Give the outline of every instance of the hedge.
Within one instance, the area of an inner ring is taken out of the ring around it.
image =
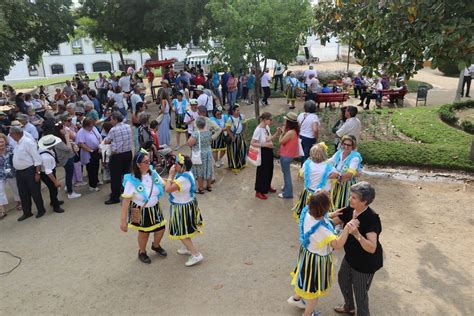
[[[466,120],[459,123],[454,110],[460,110],[468,108],[474,108],[474,100],[469,100],[462,102],[454,102],[456,103],[442,105],[439,109],[438,112],[440,119],[448,124],[459,126],[460,128],[469,133],[474,134],[474,124],[470,121]]]

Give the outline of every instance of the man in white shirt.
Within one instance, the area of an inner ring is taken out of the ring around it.
[[[279,80],[280,82],[280,90],[283,91],[284,91],[283,79],[283,75],[286,70],[286,69],[285,65],[282,64],[277,62],[276,64],[275,62],[274,74],[273,78],[274,82],[274,91],[276,92],[278,84]]]
[[[132,76],[125,74],[127,73],[123,72],[122,71],[121,76],[118,82],[118,86],[122,87],[121,88],[123,93],[130,93],[131,89],[131,84],[130,77]]]
[[[365,100],[366,105],[364,108],[365,110],[369,110],[370,101],[371,99],[375,99],[376,101],[376,105],[377,107],[381,107],[383,88],[383,86],[381,81],[379,78],[375,78],[371,87],[371,94],[366,96],[366,102]]]
[[[309,76],[307,91],[308,89],[307,94],[305,98],[305,100],[314,100],[315,98],[315,94],[319,93],[321,90],[320,83],[318,79],[311,73]]]
[[[270,87],[271,79],[269,73],[269,69],[267,68],[262,76],[261,81],[261,86],[264,94],[263,98],[261,102],[262,106],[266,105],[270,105],[268,103],[268,98],[270,97],[271,93]]]
[[[35,126],[29,122],[29,118],[28,115],[24,114],[18,114],[17,116],[17,120],[20,122],[23,127],[23,130],[29,133],[35,140],[36,141],[38,140],[39,136],[37,128]]]
[[[466,92],[465,97],[471,98],[470,97],[469,92],[470,94],[470,89],[472,78],[473,73],[474,75],[474,64],[471,64],[471,66],[464,69],[464,74],[462,88],[461,93],[461,97],[465,96],[464,95],[464,87],[466,84]]]
[[[10,129],[10,135],[17,144],[13,153],[13,166],[16,171],[16,179],[23,211],[23,215],[17,221],[22,221],[32,216],[31,206],[32,206],[31,198],[33,198],[38,211],[36,217],[39,218],[45,214],[46,210],[45,210],[41,193],[40,176],[42,160],[38,153],[36,143],[23,135],[23,130],[17,126],[12,126]]]
[[[189,138],[189,137],[194,130],[195,120],[199,115],[198,112],[198,103],[196,99],[190,99],[190,110],[188,110],[185,114],[184,122],[187,126],[187,138]]]
[[[304,71],[303,75],[305,79],[305,82],[306,92],[308,92],[308,87],[310,83],[310,75],[313,75],[314,78],[317,78],[317,73],[313,66],[311,64],[308,69]]]
[[[337,137],[342,138],[342,136],[347,135],[351,135],[355,137],[357,141],[357,144],[359,144],[361,131],[362,127],[360,121],[356,116],[358,112],[357,107],[353,106],[348,106],[346,111],[345,113],[346,121],[336,132]]]
[[[141,87],[138,85],[136,85],[130,97],[132,112],[133,113],[135,113],[136,105],[139,102],[143,102],[143,101],[140,95],[141,91]]]
[[[41,170],[40,177],[43,183],[48,187],[50,198],[50,203],[53,208],[53,211],[57,213],[62,213],[65,211],[60,206],[63,202],[58,200],[58,189],[61,185],[56,176],[56,154],[53,150],[54,146],[62,142],[61,139],[51,134],[41,137],[38,143],[39,149],[39,153],[42,160]]]
[[[202,85],[198,85],[195,90],[195,91],[198,96],[197,100],[198,104],[198,107],[202,106],[206,107],[208,113],[206,114],[211,115],[212,115],[213,106],[213,102],[212,97],[210,97],[205,93],[204,92],[204,88]]]

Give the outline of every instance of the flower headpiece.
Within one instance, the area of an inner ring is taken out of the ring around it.
[[[316,145],[318,145],[324,150],[327,155],[328,147],[324,142],[323,142],[321,142]]]
[[[182,154],[178,153],[176,156],[176,162],[181,165],[184,165],[185,161],[184,156]]]
[[[136,164],[140,163],[143,158],[143,156],[148,155],[148,153],[145,149],[141,148],[140,149],[135,155],[134,159],[134,163],[136,163]]]

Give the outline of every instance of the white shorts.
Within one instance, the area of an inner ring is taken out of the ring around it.
[[[19,203],[20,199],[18,191],[17,182],[15,178],[10,178],[5,180],[0,180],[0,205],[6,205],[8,204],[8,200],[5,188],[6,184],[7,183],[8,183],[13,193],[14,200]]]

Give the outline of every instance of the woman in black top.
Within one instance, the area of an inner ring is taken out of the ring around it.
[[[335,307],[335,311],[339,313],[344,313],[355,314],[354,295],[357,308],[357,315],[370,315],[369,309],[368,292],[375,272],[383,266],[383,260],[382,247],[379,241],[379,236],[382,230],[380,219],[378,215],[369,206],[375,198],[375,190],[368,182],[360,182],[351,186],[350,206],[329,214],[335,224],[341,224],[345,225],[355,218],[359,220],[359,228],[352,232],[347,241],[344,247],[345,251],[345,256],[342,262],[338,275],[338,282],[345,301],[344,305]]]

